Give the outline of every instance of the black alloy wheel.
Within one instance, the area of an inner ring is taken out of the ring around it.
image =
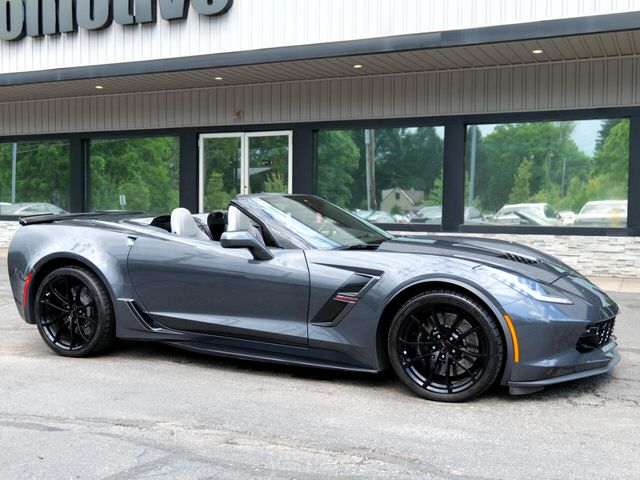
[[[439,290],[426,292],[411,299],[399,310],[391,324],[388,342],[390,360],[395,372],[412,391],[425,398],[438,401],[455,402],[468,400],[482,393],[494,383],[502,367],[504,348],[499,328],[493,317],[481,303],[466,295],[455,291]]]
[[[40,333],[46,344],[57,353],[64,356],[81,357],[98,353],[109,347],[115,337],[113,311],[108,294],[102,283],[92,272],[76,267],[63,267],[52,272],[43,279],[36,293],[34,307],[35,319]]]

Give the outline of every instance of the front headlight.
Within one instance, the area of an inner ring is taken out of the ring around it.
[[[574,304],[571,300],[553,293],[548,287],[534,280],[516,275],[502,270],[482,266],[478,266],[476,270],[488,275],[493,278],[501,282],[520,293],[536,300],[549,303],[568,304]]]

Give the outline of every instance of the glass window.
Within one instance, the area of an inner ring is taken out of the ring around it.
[[[242,141],[242,137],[238,134],[228,136],[215,136],[203,138],[202,145],[203,164],[201,173],[203,180],[203,211],[208,212],[220,209],[227,210],[230,201],[240,192]]]
[[[130,210],[143,211],[153,214],[162,214],[169,213],[179,205],[179,137],[149,137],[147,138],[112,139],[98,139],[90,141],[89,182],[89,207],[90,211],[109,210]]]
[[[627,220],[628,161],[629,153],[629,119],[555,122],[539,122],[491,125],[471,125],[467,130],[465,189],[465,224],[556,226],[625,227]],[[477,208],[482,214],[474,219],[466,213],[471,208]]]
[[[64,139],[55,141],[36,141],[0,144],[0,215],[7,215],[24,216],[48,213],[64,213],[69,210],[70,186],[70,143]]]
[[[317,133],[317,145],[315,190],[316,194],[338,205],[348,209],[372,223],[415,223],[440,224],[442,216],[442,177],[444,134],[444,127],[413,127],[403,128],[340,130],[325,130]]]
[[[249,163],[248,167],[249,181],[249,193],[269,192],[282,193],[288,193],[289,165],[289,135],[271,135],[251,134],[248,138]]]

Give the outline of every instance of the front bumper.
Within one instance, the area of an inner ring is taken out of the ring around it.
[[[574,296],[574,303],[569,305],[540,302],[525,297],[504,306],[505,311],[513,321],[519,343],[519,360],[510,362],[501,383],[509,387],[511,394],[525,394],[540,390],[546,386],[601,374],[608,372],[621,360],[616,351],[617,344],[613,335],[615,319],[618,313],[618,307],[613,302],[603,303],[596,303],[595,299],[591,297],[592,305]]]
[[[600,349],[595,350],[585,355],[592,358],[586,358],[584,363],[572,366],[573,367],[566,366],[556,370],[557,372],[564,371],[569,371],[569,373],[564,373],[540,380],[524,381],[508,381],[510,395],[523,395],[533,393],[542,390],[547,386],[576,380],[606,373],[613,369],[620,361],[620,356],[616,350],[617,344],[614,339],[611,341]]]

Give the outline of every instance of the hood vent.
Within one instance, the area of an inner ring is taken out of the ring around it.
[[[501,258],[518,263],[529,265],[540,263],[540,260],[534,257],[506,252],[498,256]]]

